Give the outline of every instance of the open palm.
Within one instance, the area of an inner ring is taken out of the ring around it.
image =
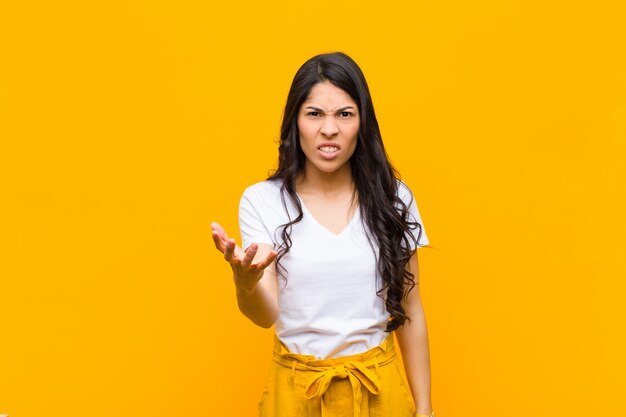
[[[217,223],[213,222],[211,225],[212,229],[212,235],[216,248],[224,255],[224,259],[230,264],[234,274],[235,284],[244,289],[250,290],[254,288],[258,281],[262,278],[264,269],[268,266],[275,260],[278,253],[272,250],[268,253],[257,262],[253,263],[254,259],[259,247],[257,243],[252,243],[245,252],[236,242],[235,239],[229,237],[224,229]]]

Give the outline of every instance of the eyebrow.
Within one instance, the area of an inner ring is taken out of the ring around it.
[[[310,109],[315,110],[320,112],[324,112],[323,109],[317,107],[311,106],[307,106],[306,109]],[[354,107],[352,106],[346,106],[344,107],[339,109],[335,112],[338,113],[348,109],[354,109]]]

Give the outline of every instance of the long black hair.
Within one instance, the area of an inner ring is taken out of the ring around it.
[[[281,272],[280,259],[288,253],[292,243],[290,236],[292,226],[303,219],[302,207],[295,191],[295,179],[304,171],[305,156],[301,148],[297,120],[301,105],[308,97],[312,88],[320,82],[328,81],[348,94],[357,104],[360,117],[357,146],[350,160],[352,175],[358,197],[361,217],[378,246],[377,268],[384,284],[378,292],[379,297],[385,295],[385,306],[391,317],[385,331],[390,332],[403,325],[407,317],[401,303],[403,297],[415,286],[414,275],[405,268],[413,253],[409,244],[410,238],[416,246],[423,229],[419,223],[410,221],[408,207],[398,195],[399,175],[391,164],[385,151],[367,83],[361,70],[354,60],[342,52],[335,52],[315,56],[306,61],[295,74],[289,91],[281,125],[278,168],[267,179],[281,182],[282,203],[288,214],[285,194],[297,210],[297,216],[281,227],[282,243],[278,250],[277,265]],[[419,234],[416,239],[412,231],[419,227]]]

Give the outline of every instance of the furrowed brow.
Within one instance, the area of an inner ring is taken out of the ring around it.
[[[342,112],[349,109],[354,109],[354,107],[352,106],[346,106],[337,110],[336,113]],[[313,106],[307,106],[306,109],[311,109],[320,112],[324,113],[323,109]]]

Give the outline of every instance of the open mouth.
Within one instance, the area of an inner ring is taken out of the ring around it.
[[[338,154],[340,149],[338,146],[334,145],[327,145],[325,144],[320,146],[319,145],[318,149],[321,155],[324,159],[332,159]]]

